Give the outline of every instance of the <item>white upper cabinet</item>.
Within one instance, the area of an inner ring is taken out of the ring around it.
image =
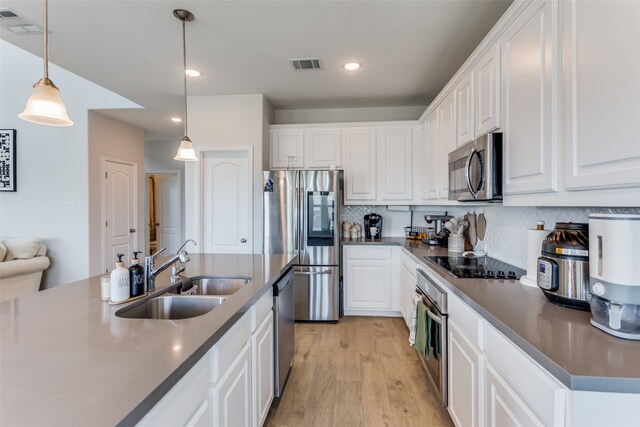
[[[376,166],[376,130],[370,128],[354,129],[345,129],[344,137],[345,203],[352,202],[368,202],[375,201],[377,196],[376,191],[377,171]]]
[[[404,201],[408,203],[413,200],[413,129],[408,127],[400,128],[386,128],[377,130],[377,144],[378,174],[380,194],[380,201]]]
[[[500,128],[500,44],[498,43],[488,50],[474,67],[473,76],[474,90],[474,106],[473,110],[475,115],[474,123],[475,127],[474,137],[476,138],[494,130]]]
[[[426,137],[424,155],[424,163],[426,167],[422,168],[423,178],[422,200],[429,200],[437,199],[439,195],[439,165],[441,159],[438,156],[438,109],[434,109],[429,114],[426,119],[425,125],[426,129],[425,133]]]
[[[455,142],[458,147],[474,139],[474,77],[473,73],[467,73],[458,84],[454,90],[455,96],[455,130]]]
[[[304,131],[304,168],[313,168],[324,169],[332,167],[342,167],[341,156],[341,145],[342,131],[339,129],[313,129]]]
[[[504,194],[521,194],[558,191],[558,160],[556,107],[557,99],[555,92],[557,85],[557,13],[558,3],[554,1],[532,1],[506,30],[502,37],[501,45],[502,63],[502,124],[504,139]]]
[[[637,51],[640,44],[640,1],[601,2],[571,1],[561,1],[563,64],[563,99],[562,124],[563,130],[565,186],[567,190],[591,189],[640,186],[640,127],[638,123],[640,108],[640,56]]]
[[[271,129],[271,151],[270,162],[271,168],[278,169],[286,169],[287,167],[296,168],[302,168],[304,165],[303,148],[304,134],[303,130],[291,129]]]
[[[456,90],[455,97],[453,92],[446,97],[437,108],[438,112],[438,141],[437,148],[438,152],[439,188],[438,192],[441,199],[448,199],[449,183],[449,179],[448,154],[456,148],[456,105],[458,97],[458,93]],[[471,124],[471,131],[474,129]]]

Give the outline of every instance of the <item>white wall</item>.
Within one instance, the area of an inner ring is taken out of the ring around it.
[[[105,272],[102,268],[103,250],[104,243],[102,234],[104,221],[102,209],[102,192],[104,180],[103,159],[123,160],[137,164],[137,228],[136,239],[132,249],[137,250],[144,249],[145,226],[144,191],[145,186],[143,165],[144,161],[144,131],[141,129],[95,112],[89,112],[89,231],[89,253],[90,275],[101,274]],[[127,260],[131,259],[132,254],[124,254]],[[109,271],[113,270],[113,265],[107,266]]]
[[[352,108],[307,109],[275,110],[274,124],[290,124],[323,123],[354,122],[408,120],[417,120],[428,106],[400,106],[396,107],[374,107]]]
[[[253,147],[253,253],[262,253],[262,183],[263,153],[265,129],[265,117],[269,117],[270,113],[264,110],[268,106],[263,95],[231,95],[227,96],[192,96],[188,98],[189,114],[189,135],[196,149],[210,147]],[[193,171],[199,164],[190,163],[186,165],[185,214],[185,238],[195,238],[194,201],[195,195],[189,192]],[[197,246],[194,251],[198,250]]]
[[[50,64],[50,77],[60,89],[68,112],[75,125],[70,127],[55,127],[33,124],[20,120],[17,116],[24,108],[26,101],[32,92],[32,85],[42,77],[42,60],[35,56],[0,39],[0,129],[17,129],[17,193],[0,193],[0,238],[34,236],[42,239],[48,247],[52,265],[44,276],[43,288],[64,284],[89,276],[89,223],[88,142],[88,109],[137,108],[135,104],[110,91],[54,65]]]

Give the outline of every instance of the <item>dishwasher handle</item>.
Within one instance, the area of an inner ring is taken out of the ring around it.
[[[292,267],[278,282],[273,285],[273,293],[274,297],[278,296],[280,292],[282,292],[285,287],[292,284],[293,280],[293,277],[294,271]]]

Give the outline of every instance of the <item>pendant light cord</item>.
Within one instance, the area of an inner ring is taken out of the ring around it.
[[[185,137],[188,136],[188,118],[187,95],[187,86],[186,63],[186,33],[185,28],[186,24],[185,20],[182,20],[183,44],[183,71],[184,93],[184,99],[185,119],[184,121]]]
[[[48,78],[48,22],[48,0],[44,0],[44,76],[47,80]]]

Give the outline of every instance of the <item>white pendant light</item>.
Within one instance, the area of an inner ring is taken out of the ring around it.
[[[186,43],[185,24],[194,20],[194,15],[189,11],[182,9],[177,9],[173,11],[174,16],[182,22],[183,50],[183,70],[184,102],[184,107],[185,111],[184,118],[184,131],[185,135],[180,143],[177,153],[174,159],[181,161],[198,161],[198,158],[194,149],[192,142],[188,136],[188,122],[187,99],[186,48]]]
[[[69,118],[64,104],[61,98],[59,89],[55,85],[48,77],[48,0],[44,0],[44,77],[39,80],[34,86],[34,91],[27,101],[25,109],[18,117],[26,121],[44,125],[57,126],[70,126],[74,124]]]

